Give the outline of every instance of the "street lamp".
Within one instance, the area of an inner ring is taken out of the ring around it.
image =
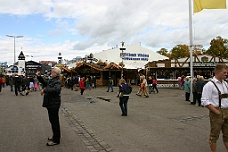
[[[14,65],[16,61],[16,57],[15,54],[16,56],[15,47],[15,39],[18,38],[23,38],[23,36],[18,36],[6,35],[8,37],[14,38]]]
[[[124,47],[124,43],[126,42],[121,41],[123,42],[119,42],[123,45],[122,46],[120,49],[122,52],[120,56],[122,58],[122,62],[121,67],[122,67],[121,76],[123,79],[123,69],[124,65],[123,60],[124,56],[125,56],[123,51],[127,49],[125,48]]]

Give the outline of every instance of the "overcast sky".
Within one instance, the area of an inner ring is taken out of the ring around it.
[[[178,44],[189,44],[189,0],[169,0],[165,1],[159,0],[21,0],[0,0],[0,63],[5,61],[9,64],[13,64],[14,50],[14,40],[10,37],[6,37],[6,35],[19,36],[23,36],[23,38],[15,38],[16,52],[16,60],[21,50],[27,56],[25,60],[44,61],[57,61],[58,53],[61,52],[64,59],[69,60],[78,56],[84,57],[85,55],[98,52],[109,49],[118,45],[123,41],[128,45],[141,42],[142,46],[155,51],[165,48],[169,50]],[[193,15],[194,37],[194,44],[202,44],[206,50],[211,40],[217,36],[221,36],[228,39],[228,9],[221,9],[219,10],[204,10]]]

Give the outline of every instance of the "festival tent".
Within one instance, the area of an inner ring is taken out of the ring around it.
[[[122,55],[122,50],[119,49],[121,48],[115,48],[107,50],[97,53],[95,53],[93,57],[104,62],[111,63],[109,62],[113,62],[117,64],[121,63],[123,60],[124,68],[127,69],[144,69],[145,64],[146,64],[149,62],[163,60],[168,59],[168,57],[161,55],[155,52],[141,46],[141,43],[138,43],[122,47],[127,49],[123,50],[124,56],[123,58]]]

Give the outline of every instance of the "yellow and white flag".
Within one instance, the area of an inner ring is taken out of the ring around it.
[[[226,9],[226,0],[194,0],[194,13],[196,13],[202,11],[204,9]]]

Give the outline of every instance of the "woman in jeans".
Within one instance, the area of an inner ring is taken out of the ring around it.
[[[127,116],[127,105],[129,97],[129,93],[128,95],[125,91],[127,87],[129,88],[130,86],[126,83],[125,79],[121,78],[123,79],[120,79],[119,84],[119,105],[121,109],[122,115],[123,116]],[[120,95],[121,94],[123,95]]]

